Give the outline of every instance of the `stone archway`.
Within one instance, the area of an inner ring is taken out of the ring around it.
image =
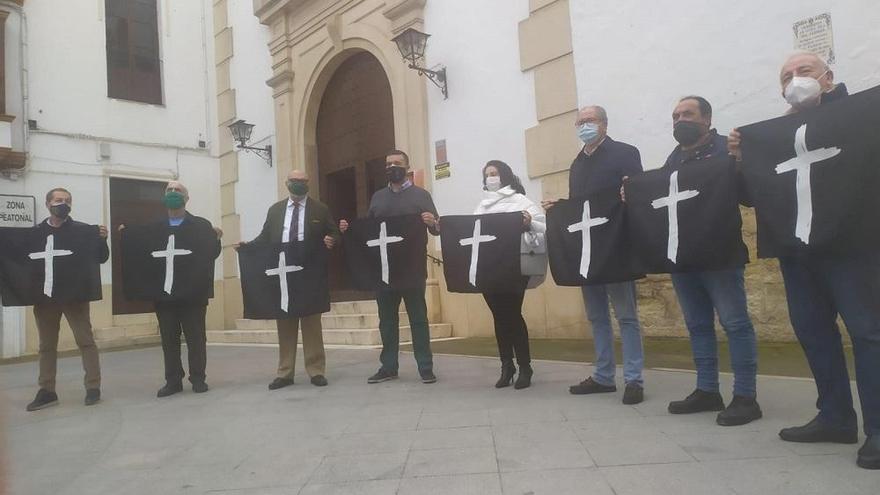
[[[370,198],[374,192],[385,185],[384,174],[385,153],[395,146],[393,107],[391,88],[387,76],[379,61],[367,51],[346,52],[344,61],[335,68],[320,98],[314,132],[317,157],[312,183],[318,183],[320,199],[327,204],[336,219],[352,219],[367,215]],[[362,299],[370,295],[352,291],[342,255],[338,251],[331,254],[330,271],[331,298],[338,301]]]

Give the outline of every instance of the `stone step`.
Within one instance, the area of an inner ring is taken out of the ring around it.
[[[157,323],[147,323],[145,324],[133,324],[122,326],[118,326],[99,328],[94,328],[93,332],[96,340],[101,340],[105,341],[120,338],[131,338],[145,336],[159,336],[159,331]]]
[[[377,314],[337,314],[327,313],[322,316],[322,326],[325,330],[332,329],[366,329],[379,327],[379,318]],[[274,320],[254,320],[238,319],[236,322],[236,329],[241,331],[276,330],[276,324]],[[399,316],[400,325],[409,325],[408,315],[403,311]]]
[[[378,314],[378,307],[375,300],[367,300],[363,301],[357,301],[337,302],[331,303],[330,314]]]
[[[207,338],[209,343],[240,343],[263,344],[277,344],[277,330],[273,329],[208,331]],[[329,329],[325,328],[323,332],[323,339],[325,344],[336,345],[381,345],[381,339],[379,328],[355,329]],[[452,324],[430,324],[431,339],[448,338],[452,336]],[[400,326],[400,342],[411,342],[411,335],[409,326]]]
[[[155,345],[161,343],[161,339],[158,333],[155,335],[145,335],[126,337],[128,336],[122,336],[105,339],[96,338],[95,342],[99,350],[103,350],[124,347],[146,345]]]
[[[157,321],[155,313],[141,313],[139,314],[115,315],[112,318],[114,327],[125,327],[133,325],[141,325],[150,324],[157,325]]]

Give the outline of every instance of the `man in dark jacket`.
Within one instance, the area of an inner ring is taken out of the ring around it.
[[[671,414],[683,414],[707,411],[720,411],[716,419],[717,424],[724,426],[743,425],[762,417],[762,412],[756,399],[757,352],[755,331],[748,312],[744,281],[744,266],[735,266],[726,269],[671,274],[672,282],[688,329],[697,376],[696,390],[683,400],[670,402],[668,409]],[[712,108],[708,101],[698,96],[687,96],[679,101],[673,113],[673,135],[679,144],[669,156],[664,166],[674,170],[680,166],[728,153],[726,138],[718,134],[712,127]],[[728,339],[731,364],[734,375],[733,398],[726,407],[719,390],[717,344],[714,321],[716,312]]]
[[[100,388],[101,378],[98,349],[95,343],[90,320],[89,301],[63,303],[47,302],[34,305],[33,309],[39,336],[39,390],[35,398],[26,408],[30,412],[58,404],[55,386],[57,363],[57,348],[59,337],[61,315],[66,318],[71,328],[77,345],[80,350],[85,374],[85,386],[86,390],[85,405],[93,405],[100,401]],[[69,215],[72,204],[72,195],[66,189],[56,188],[49,191],[46,196],[46,205],[51,215],[36,228],[49,233],[75,227],[85,227],[83,223],[74,221]],[[98,227],[99,242],[96,263],[103,264],[109,257],[109,249],[106,242],[107,230],[103,225]]]
[[[285,183],[291,196],[270,206],[261,233],[251,242],[274,243],[304,243],[306,259],[312,258],[311,254],[319,250],[332,249],[339,239],[339,232],[327,206],[315,199],[308,196],[309,188],[309,177],[303,170],[291,170]],[[279,363],[276,378],[268,385],[271,391],[294,384],[295,362],[297,349],[298,331],[302,332],[305,367],[312,384],[319,387],[329,385],[325,375],[325,353],[322,335],[321,312],[301,317],[277,320],[279,348]]]
[[[192,301],[156,301],[155,308],[160,329],[164,358],[166,384],[157,393],[157,397],[165,397],[182,391],[182,382],[184,372],[181,361],[180,338],[181,330],[185,336],[188,350],[189,378],[194,392],[203,393],[209,391],[206,381],[206,330],[205,319],[208,299],[190,300]],[[191,214],[185,210],[189,198],[188,191],[184,185],[177,181],[170,181],[166,187],[166,191],[163,201],[168,213],[168,226],[173,230],[184,225],[192,225],[204,230],[206,235],[216,235],[214,258],[218,257],[221,251],[220,239],[223,231],[212,226],[208,220]]]
[[[781,429],[779,436],[787,442],[827,442],[853,444],[858,443],[858,425],[841,337],[837,323],[838,315],[842,318],[851,337],[855,359],[856,381],[861,405],[866,441],[858,453],[857,465],[869,469],[880,469],[880,296],[880,251],[865,251],[863,246],[841,246],[836,254],[820,255],[802,252],[778,259],[786,291],[790,320],[813,372],[818,392],[818,415],[806,425]],[[797,52],[784,63],[780,73],[781,93],[791,107],[790,114],[847,97],[848,93],[844,83],[834,83],[834,75],[825,61],[813,53]],[[735,129],[731,134],[728,145],[731,154],[741,160],[740,135]]]
[[[405,305],[411,328],[413,350],[422,382],[428,384],[438,381],[433,371],[433,359],[430,347],[430,334],[425,297],[425,284],[415,289],[403,290],[383,289],[376,292],[380,323],[380,331],[383,347],[380,357],[381,367],[376,373],[368,378],[368,383],[373,384],[398,378],[399,354],[399,307],[402,299]],[[409,177],[410,164],[408,155],[400,150],[392,150],[386,154],[386,174],[388,185],[374,193],[371,199],[368,215],[376,218],[406,215],[420,215],[429,232],[433,235],[439,235],[437,211],[429,192],[413,184]],[[347,220],[340,220],[340,228],[344,233],[348,226]]]

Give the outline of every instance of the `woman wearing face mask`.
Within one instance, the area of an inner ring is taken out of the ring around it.
[[[513,360],[515,355],[519,368],[519,374],[514,385],[515,390],[530,387],[533,371],[530,365],[530,357],[527,326],[522,314],[522,305],[526,288],[535,288],[543,282],[546,270],[546,259],[544,237],[546,228],[544,211],[525,196],[524,187],[505,162],[492,160],[485,165],[483,171],[484,197],[473,214],[522,212],[524,233],[522,237],[521,252],[523,276],[520,285],[505,293],[487,293],[483,295],[493,315],[497,342],[502,365],[501,375],[495,386],[501,388],[511,385],[516,371]]]

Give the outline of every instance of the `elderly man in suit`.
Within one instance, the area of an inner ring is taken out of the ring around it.
[[[304,250],[331,249],[338,242],[340,234],[327,206],[315,199],[308,196],[309,188],[309,178],[306,172],[299,170],[292,170],[288,175],[286,184],[290,197],[270,206],[262,231],[252,242],[277,243],[305,243]],[[322,335],[321,313],[301,317],[277,320],[277,327],[279,346],[279,363],[276,377],[269,385],[269,390],[276,390],[293,384],[298,337],[298,331],[302,332],[306,371],[310,375],[312,384],[316,386],[326,386],[328,382],[324,375],[325,371],[325,354]]]

